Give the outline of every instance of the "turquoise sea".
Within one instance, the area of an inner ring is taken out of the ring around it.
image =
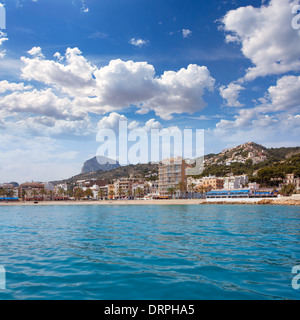
[[[222,205],[174,206],[137,206],[0,206],[0,265],[6,268],[6,290],[0,292],[0,299],[148,299],[152,300],[161,299],[300,299],[300,291],[292,288],[292,267],[300,264],[300,208],[290,206]]]

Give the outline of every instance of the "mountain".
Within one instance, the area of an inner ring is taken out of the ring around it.
[[[267,148],[261,145],[257,144],[253,142],[249,142],[244,144],[231,148],[224,150],[218,154],[211,154],[205,157],[205,165],[230,165],[233,163],[248,163],[257,164],[262,163],[266,161],[279,161],[292,156],[300,152],[300,147],[294,147],[284,148],[286,147],[278,148]]]
[[[107,180],[111,182],[112,180],[124,177],[128,177],[132,176],[136,178],[146,179],[148,180],[152,180],[156,178],[158,173],[158,164],[152,163],[145,164],[138,164],[134,165],[120,166],[114,169],[107,171],[95,171],[87,173],[82,173],[72,177],[71,178],[58,181],[51,181],[55,185],[62,183],[73,183],[78,180],[101,179]]]
[[[81,171],[82,174],[87,174],[92,172],[101,171],[109,171],[116,168],[120,167],[120,166],[119,162],[113,160],[105,157],[103,156],[96,156],[91,159],[87,160],[84,164]]]
[[[249,142],[238,146],[224,150],[218,154],[210,154],[205,156],[205,167],[201,176],[208,176],[209,174],[219,176],[224,176],[230,172],[236,175],[245,174],[253,175],[256,171],[269,166],[279,166],[280,162],[283,165],[289,165],[289,171],[296,172],[289,164],[290,161],[298,163],[300,151],[300,147],[267,148],[253,142]],[[104,157],[98,159],[95,157],[84,163],[81,174],[75,176],[61,181],[53,181],[54,184],[63,183],[72,183],[78,180],[99,179],[103,179],[111,181],[119,178],[132,176],[142,178],[149,180],[156,180],[158,171],[158,163],[136,164],[137,165],[120,166],[119,163],[110,163],[113,161]]]
[[[232,148],[223,150],[220,154],[211,154],[205,157],[205,167],[201,175],[202,176],[214,175],[219,177],[223,177],[228,174],[238,175],[247,174],[251,177],[266,171],[271,172],[269,175],[275,178],[282,179],[282,176],[288,173],[293,173],[299,176],[299,171],[300,147],[267,148],[261,145],[251,142]]]

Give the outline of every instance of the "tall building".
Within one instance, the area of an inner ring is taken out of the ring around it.
[[[168,189],[170,188],[174,188],[181,198],[186,190],[187,186],[186,168],[187,166],[185,160],[181,157],[175,157],[173,158],[166,159],[160,162],[159,167],[159,176],[158,189],[160,196],[164,197],[169,196]],[[185,190],[179,190],[180,183]]]
[[[115,198],[124,198],[131,197],[132,195],[132,188],[134,180],[128,179],[118,179],[118,180],[114,182],[114,192]]]

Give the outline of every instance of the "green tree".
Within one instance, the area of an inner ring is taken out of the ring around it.
[[[89,188],[87,188],[87,189],[84,194],[85,194],[85,195],[88,199],[89,200],[92,196],[93,198],[93,191]]]
[[[176,188],[176,189],[180,191],[180,193],[184,193],[186,197],[186,186],[182,181],[180,182],[179,182]]]
[[[109,193],[109,197],[112,199],[114,197],[115,193],[113,190],[110,190]]]
[[[135,191],[136,191],[136,196],[137,194],[138,198],[140,198],[144,195],[144,191],[141,187],[137,187]]]
[[[294,184],[290,184],[282,186],[280,194],[281,192],[281,194],[286,196],[290,196],[294,193],[295,189],[296,189]]]
[[[27,194],[27,193],[25,189],[22,189],[22,199],[24,202]]]
[[[176,193],[176,189],[172,187],[170,187],[166,189],[167,193],[171,196],[172,199],[175,193]]]
[[[101,188],[98,192],[98,200],[102,199],[100,200],[102,200],[104,196],[104,190],[102,189]]]
[[[122,187],[119,186],[118,191],[118,195],[120,200],[123,196],[124,194]]]
[[[192,199],[194,195],[193,195],[195,190],[196,184],[195,183],[191,183],[190,185],[189,183],[188,189],[191,193],[192,191]]]
[[[80,200],[84,195],[84,190],[83,192],[82,188],[78,187],[74,189],[74,195],[75,199]]]

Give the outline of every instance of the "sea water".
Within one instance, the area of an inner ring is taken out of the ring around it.
[[[0,266],[4,267],[6,272],[6,290],[0,290],[0,299],[167,299],[300,299],[300,291],[292,288],[292,268],[296,265],[300,265],[300,210],[298,206],[218,205],[192,205],[172,206],[152,205],[130,206],[89,205],[79,206],[36,206],[0,206]]]

